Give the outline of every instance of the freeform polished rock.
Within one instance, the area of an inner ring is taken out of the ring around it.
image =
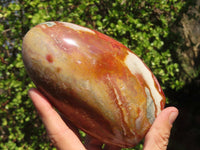
[[[87,133],[105,143],[115,145],[121,147],[133,147],[142,139],[155,119],[164,107],[165,101],[164,94],[154,75],[138,56],[137,56],[122,44],[111,38],[99,32],[75,24],[63,22],[47,22],[38,25],[31,29],[26,35],[23,40],[23,60],[28,73],[31,78],[37,87],[61,113],[65,115],[73,124]]]

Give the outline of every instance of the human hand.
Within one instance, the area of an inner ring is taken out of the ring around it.
[[[32,89],[29,91],[29,95],[33,102],[43,122],[48,133],[48,135],[50,139],[57,149],[62,150],[86,150],[84,149],[93,150],[97,150],[101,149],[101,147],[102,143],[93,138],[88,137],[84,146],[79,139],[76,133],[75,128],[68,125],[68,127],[61,117],[55,110],[45,97],[38,91],[36,89]],[[148,133],[146,134],[144,144],[144,150],[165,150],[167,149],[168,141],[173,122],[174,122],[178,115],[178,110],[174,107],[168,107],[161,112],[154,122]],[[104,149],[111,150],[120,150],[120,148],[118,147],[106,145],[108,146]]]

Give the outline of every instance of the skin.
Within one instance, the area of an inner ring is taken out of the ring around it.
[[[82,144],[79,138],[78,131],[75,127],[71,125],[69,121],[56,111],[46,98],[36,89],[30,89],[29,91],[29,95],[32,100],[34,105],[38,112],[38,113],[44,124],[48,133],[48,135],[51,141],[55,146],[58,150],[86,150],[84,149],[93,150],[100,150],[101,148],[102,143],[95,139],[88,136],[86,138],[85,145]],[[165,150],[167,149],[168,141],[170,136],[170,132],[172,127],[173,122],[174,122],[178,115],[178,111],[177,108],[173,107],[168,107],[163,110],[156,119],[153,124],[148,133],[146,134],[144,144],[144,150]],[[106,145],[104,149],[109,150],[120,150],[121,148],[113,146],[107,145]]]

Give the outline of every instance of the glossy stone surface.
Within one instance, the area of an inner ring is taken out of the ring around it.
[[[48,22],[38,25],[29,31],[24,38],[23,43],[23,60],[26,68],[31,78],[39,90],[50,100],[52,104],[72,122],[76,126],[92,136],[106,143],[123,147],[133,147],[142,139],[150,127],[156,117],[164,107],[165,99],[163,92],[155,77],[145,64],[132,52],[122,44],[103,34],[93,30],[70,23],[60,22]]]

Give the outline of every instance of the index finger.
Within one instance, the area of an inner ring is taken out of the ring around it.
[[[84,146],[83,145],[79,139],[75,134],[65,123],[60,116],[55,110],[45,97],[37,90],[35,89],[30,89],[29,91],[29,95],[33,102],[33,103],[37,110],[44,124],[50,138],[53,143],[58,149],[79,150],[85,150]]]

